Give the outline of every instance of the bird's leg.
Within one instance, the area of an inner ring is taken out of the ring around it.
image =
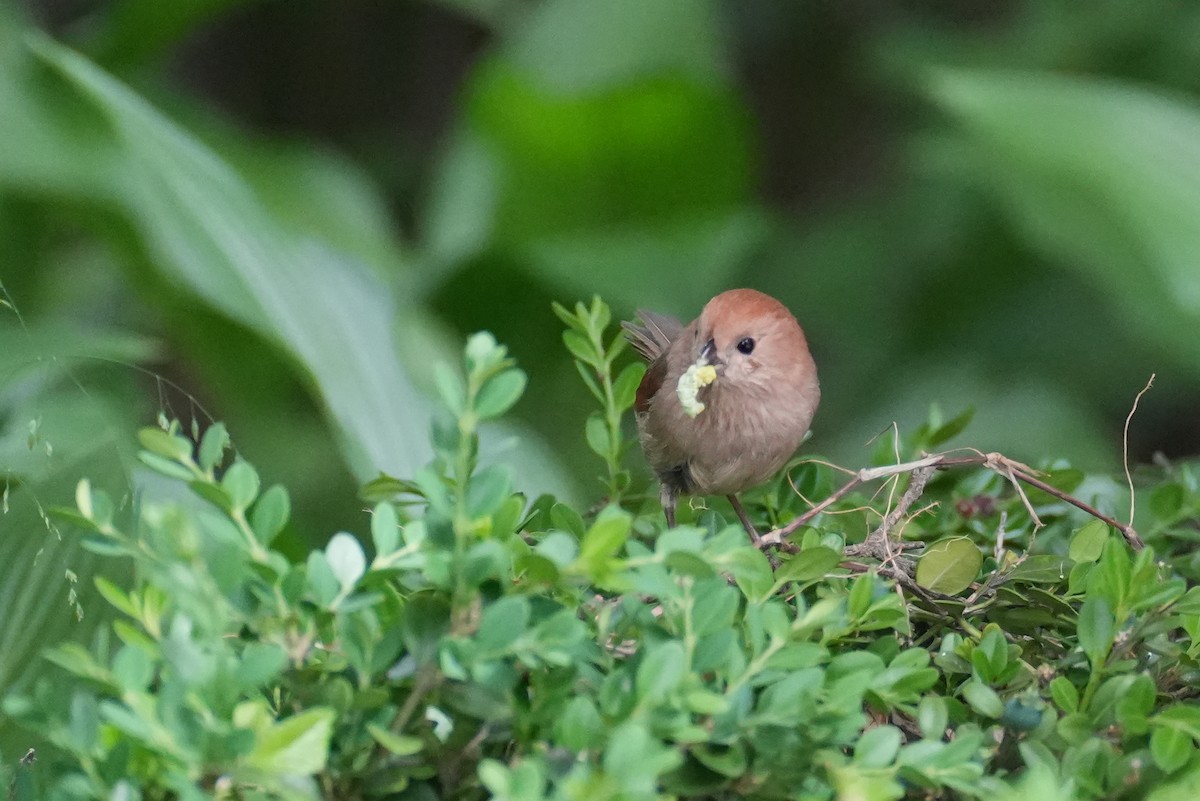
[[[668,528],[674,528],[676,525],[676,510],[677,494],[669,489],[665,485],[660,488],[660,501],[665,514]]]
[[[761,547],[761,537],[751,522],[747,513],[736,494],[730,494],[726,496],[753,543],[757,546]]]

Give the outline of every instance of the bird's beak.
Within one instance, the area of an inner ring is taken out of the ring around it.
[[[716,368],[720,368],[724,366],[724,362],[717,356],[717,350],[714,339],[710,338],[704,345],[700,351],[697,363],[710,365]]]

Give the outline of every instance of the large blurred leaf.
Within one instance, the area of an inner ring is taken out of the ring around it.
[[[953,71],[937,73],[929,88],[934,98],[953,115],[966,148],[965,175],[978,174],[1005,204],[1005,208],[1033,243],[1106,289],[1129,329],[1170,349],[1193,365],[1200,365],[1200,340],[1194,333],[1200,318],[1200,166],[1200,111],[1195,103],[1108,81],[1034,73]]]
[[[162,270],[218,308],[255,329],[293,354],[315,379],[316,388],[347,440],[351,464],[362,480],[381,470],[400,475],[411,475],[432,454],[426,441],[429,411],[402,369],[392,338],[396,311],[388,288],[358,262],[294,231],[284,229],[267,213],[246,182],[210,150],[170,122],[134,94],[73,52],[43,39],[33,39],[34,51],[87,97],[109,119],[126,162],[123,197]]]
[[[634,83],[650,75],[677,74],[691,81],[721,83],[728,66],[721,35],[719,8],[709,0],[592,0],[586,4],[567,0],[552,0],[540,4],[530,18],[506,43],[506,52],[518,69],[535,78],[541,86],[569,96]]]
[[[431,261],[446,269],[491,246],[511,254],[550,286],[586,296],[597,292],[622,306],[648,305],[688,314],[730,278],[765,237],[766,225],[751,195],[754,175],[749,114],[729,78],[714,2],[603,0],[582,4],[554,0],[536,7],[499,50],[477,68],[467,88],[464,127],[442,165],[423,227]]]
[[[95,136],[86,118],[67,97],[60,82],[55,81],[30,58],[21,36],[21,29],[10,6],[0,3],[0,139],[4,144],[0,152],[0,183],[42,193],[114,200],[113,191],[119,179],[113,144],[108,138]]]

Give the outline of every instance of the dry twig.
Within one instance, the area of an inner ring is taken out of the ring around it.
[[[984,453],[978,451],[969,455],[952,456],[947,453],[932,454],[921,459],[899,464],[860,470],[848,481],[828,497],[788,524],[762,535],[760,548],[774,546],[793,553],[796,548],[786,541],[790,535],[863,484],[882,478],[910,473],[911,477],[908,490],[872,536],[879,531],[887,532],[895,525],[924,489],[925,485],[936,470],[968,466],[983,466],[1008,479],[1016,489],[1030,514],[1036,530],[1042,525],[1021,485],[1033,487],[1074,506],[1118,530],[1133,549],[1141,550],[1145,545],[1131,523],[1122,523],[1078,498],[1051,485],[1036,476],[1037,470],[996,452]]]
[[[1133,525],[1136,506],[1136,498],[1128,458],[1128,437],[1130,424],[1143,395],[1152,388],[1156,374],[1152,373],[1143,389],[1136,395],[1131,408],[1124,423],[1122,443],[1122,456],[1124,472],[1130,492],[1130,498],[1129,527]]]

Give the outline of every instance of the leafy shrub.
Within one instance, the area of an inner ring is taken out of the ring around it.
[[[1151,546],[1135,554],[1106,524],[1041,491],[1019,492],[992,470],[945,471],[929,483],[921,512],[896,516],[904,475],[893,474],[885,493],[848,492],[768,558],[722,508],[684,508],[685,524],[666,532],[653,498],[632,493],[621,423],[640,369],[613,370],[624,343],[609,334],[609,310],[598,301],[557,311],[569,327],[564,338],[602,409],[586,423],[586,440],[604,460],[606,501],[592,511],[514,494],[510,466],[479,463],[478,430],[517,402],[527,381],[490,334],[476,334],[466,345],[462,372],[438,371],[443,409],[431,433],[435,460],[408,480],[382,476],[362,489],[370,503],[370,556],[353,534],[341,531],[297,565],[270,548],[291,513],[286,489],[266,488],[217,423],[194,442],[174,423],[141,432],[141,461],[177,489],[164,499],[119,503],[80,480],[74,510],[57,513],[86,532],[88,548],[134,565],[133,587],[97,580],[116,617],[91,647],[63,644],[47,653],[54,666],[29,693],[6,697],[3,711],[27,729],[34,752],[4,756],[14,799],[364,798],[645,799],[666,797],[895,799],[900,797],[1185,798],[1200,779],[1200,706],[1194,702],[1200,639],[1200,599],[1194,558],[1159,562]],[[834,468],[811,458],[748,499],[753,515],[772,526],[797,518],[804,497],[825,498],[834,488]],[[1194,474],[1181,466],[1153,488],[1145,532],[1160,549],[1191,530],[1200,499]],[[931,448],[965,426],[965,417],[943,423],[935,416],[903,444],[894,436],[880,450],[880,462]],[[884,534],[897,555],[879,564],[848,549],[889,518],[900,523]],[[1084,477],[1059,463],[1045,477],[1058,490],[1076,491]]]

